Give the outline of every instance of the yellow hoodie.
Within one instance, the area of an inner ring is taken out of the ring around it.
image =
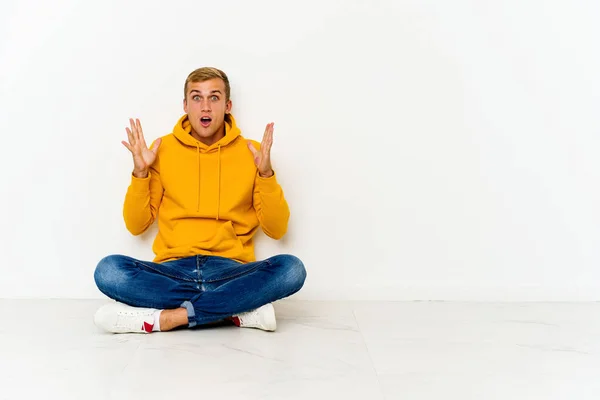
[[[251,153],[231,113],[225,118],[226,134],[222,139],[209,147],[190,136],[191,128],[187,115],[181,116],[172,133],[163,137],[156,160],[152,166],[148,178],[140,179],[133,176],[125,198],[123,215],[127,229],[134,235],[142,234],[158,217],[158,232],[153,245],[156,263],[200,254],[225,257],[245,263],[255,261],[253,237],[259,226],[270,238],[279,239],[286,233],[289,217],[289,208],[275,175],[265,179],[259,175]],[[257,150],[260,146],[257,142],[251,141]]]

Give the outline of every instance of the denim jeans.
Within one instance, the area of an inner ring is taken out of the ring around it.
[[[218,321],[261,306],[289,296],[300,290],[306,278],[306,273],[303,263],[296,257],[289,255],[279,255],[260,261],[245,264],[222,257],[198,255],[161,263],[148,262],[121,255],[111,255],[101,260],[96,268],[94,277],[99,290],[110,298],[132,306],[162,309],[186,308],[189,327]]]

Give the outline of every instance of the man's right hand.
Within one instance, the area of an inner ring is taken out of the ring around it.
[[[133,175],[138,178],[146,178],[148,175],[150,166],[153,164],[157,156],[158,149],[161,143],[161,138],[158,138],[154,143],[151,149],[148,148],[144,138],[142,128],[139,119],[134,120],[130,118],[131,130],[126,128],[129,142],[122,141],[121,143],[132,153],[134,165]]]

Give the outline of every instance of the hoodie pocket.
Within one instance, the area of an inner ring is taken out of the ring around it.
[[[231,221],[220,221],[219,225],[213,237],[202,245],[199,245],[204,249],[212,252],[221,253],[226,252],[228,253],[233,252],[235,253],[243,251],[243,246],[234,229]]]

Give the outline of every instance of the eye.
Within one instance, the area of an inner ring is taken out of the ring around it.
[[[218,96],[214,95],[212,97],[211,95],[211,100],[214,101],[218,101],[219,97],[218,99]]]
[[[198,101],[200,98],[200,96],[196,95],[195,95],[191,98],[195,101]]]

